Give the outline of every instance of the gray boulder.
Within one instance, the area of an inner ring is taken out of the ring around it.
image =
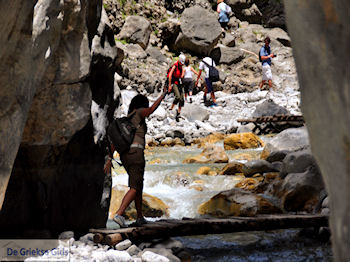
[[[222,39],[222,44],[228,47],[234,47],[235,45],[235,38],[232,34],[228,33],[226,33],[224,39]]]
[[[183,50],[190,51],[198,55],[208,55],[213,48],[217,43],[221,35],[222,31],[219,23],[215,14],[212,13],[205,9],[198,6],[194,6],[186,9],[183,13],[180,20],[181,24],[181,32],[177,38],[175,44],[175,49],[179,51]]]
[[[287,211],[305,211],[312,212],[320,200],[320,194],[324,188],[324,184],[321,175],[318,168],[312,167],[308,167],[306,171],[302,173],[291,173],[286,176],[283,182],[281,187],[282,197],[282,204],[283,208]]]
[[[305,127],[300,127],[302,128],[293,128],[287,129],[278,134],[266,144],[262,153],[262,158],[266,158],[272,153],[270,152],[287,150],[290,151],[295,151],[309,148],[309,138],[308,133]]]
[[[168,63],[167,57],[160,51],[160,49],[155,47],[149,46],[146,50],[147,55],[154,59],[159,63]]]
[[[128,57],[136,59],[143,59],[147,57],[147,54],[141,46],[137,44],[128,44],[125,49],[124,49],[128,56]]]
[[[124,39],[133,43],[139,44],[143,49],[147,48],[151,32],[152,31],[150,22],[145,18],[140,16],[130,16],[128,17],[127,17],[124,25],[123,26],[121,31],[117,36],[118,39]]]
[[[301,151],[290,153],[283,159],[283,167],[280,176],[283,178],[289,174],[290,173],[302,173],[306,171],[309,167],[312,167],[320,173],[319,168],[316,162],[316,161],[312,155],[309,150],[304,150],[302,151]]]
[[[290,114],[288,110],[285,108],[276,104],[273,100],[269,99],[258,105],[257,105],[255,110],[252,115],[252,117],[270,116],[277,115],[288,115]]]
[[[255,174],[259,173],[261,174],[269,172],[274,172],[278,171],[273,167],[271,163],[265,160],[253,160],[245,163],[242,169],[243,172],[246,177],[249,177]]]
[[[229,65],[238,63],[244,59],[244,55],[243,51],[239,48],[233,47],[227,47],[223,45],[219,45],[213,49],[210,53],[210,57],[214,59],[214,61],[218,64],[225,64]]]
[[[204,121],[208,119],[209,119],[209,114],[207,110],[203,108],[199,107],[195,105],[186,103],[181,112],[182,115],[187,118],[187,120],[192,122],[199,121],[203,122]]]

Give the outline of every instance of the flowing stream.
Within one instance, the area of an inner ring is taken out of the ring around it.
[[[169,217],[180,219],[184,217],[194,218],[199,216],[197,211],[199,206],[221,191],[233,188],[242,178],[233,176],[216,176],[200,175],[196,173],[200,167],[207,166],[216,171],[220,171],[225,164],[184,164],[183,160],[190,156],[199,155],[203,149],[195,146],[187,147],[174,146],[176,147],[159,147],[146,150],[146,167],[144,185],[144,192],[159,198],[169,206]],[[331,247],[329,243],[322,243],[316,240],[300,236],[298,229],[261,232],[248,232],[224,234],[181,237],[175,238],[181,241],[188,250],[193,254],[192,261],[300,261],[331,261],[332,257]],[[243,154],[248,155],[253,159],[258,159],[262,148],[255,149],[226,151],[231,161],[238,158]],[[113,173],[113,185],[127,185],[128,177],[123,168],[117,167]],[[202,191],[195,189],[196,185],[203,189]],[[222,141],[216,144],[223,147]],[[265,141],[270,138],[262,137]]]

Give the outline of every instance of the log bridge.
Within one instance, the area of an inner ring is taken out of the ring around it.
[[[90,233],[94,233],[94,242],[106,244],[112,246],[126,239],[129,239],[136,244],[149,241],[155,239],[166,239],[172,237],[181,236],[215,234],[250,231],[260,231],[293,228],[322,227],[328,226],[328,216],[324,215],[265,215],[254,217],[234,217],[223,219],[195,219],[185,218],[181,220],[173,219],[168,219],[151,222],[140,227],[134,227],[118,229],[90,229]]]
[[[239,122],[243,124],[253,123],[255,126],[252,132],[258,134],[259,135],[273,133],[278,133],[285,129],[293,127],[299,127],[304,125],[304,120],[303,116],[299,115],[275,115],[271,116],[266,116],[258,117],[247,119],[238,119],[237,122]]]

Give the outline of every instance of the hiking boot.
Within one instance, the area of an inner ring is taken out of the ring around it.
[[[175,119],[178,123],[179,121],[180,113],[177,111],[177,113]]]
[[[126,228],[127,226],[125,222],[125,218],[123,216],[119,215],[116,214],[113,218],[113,221],[117,223],[120,227],[121,228]]]

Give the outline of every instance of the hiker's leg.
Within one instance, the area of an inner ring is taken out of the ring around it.
[[[134,199],[135,201],[136,193],[136,189],[130,188],[128,192],[125,195],[122,200],[122,202],[119,208],[116,213],[116,214],[121,215],[123,215],[126,209],[130,204]]]
[[[269,88],[271,89],[272,87],[272,80],[270,78],[268,81]]]
[[[173,87],[173,91],[175,95],[175,99],[174,100],[173,105],[175,105],[179,103],[181,98],[180,93],[180,91],[178,85],[174,84]]]
[[[142,208],[142,190],[137,190],[136,192],[135,201],[135,205],[137,213],[137,218],[139,218],[143,217]]]
[[[262,80],[260,84],[259,89],[261,90],[263,86],[264,85],[266,80]]]
[[[210,94],[213,102],[216,103],[216,100],[215,95],[213,90]]]

